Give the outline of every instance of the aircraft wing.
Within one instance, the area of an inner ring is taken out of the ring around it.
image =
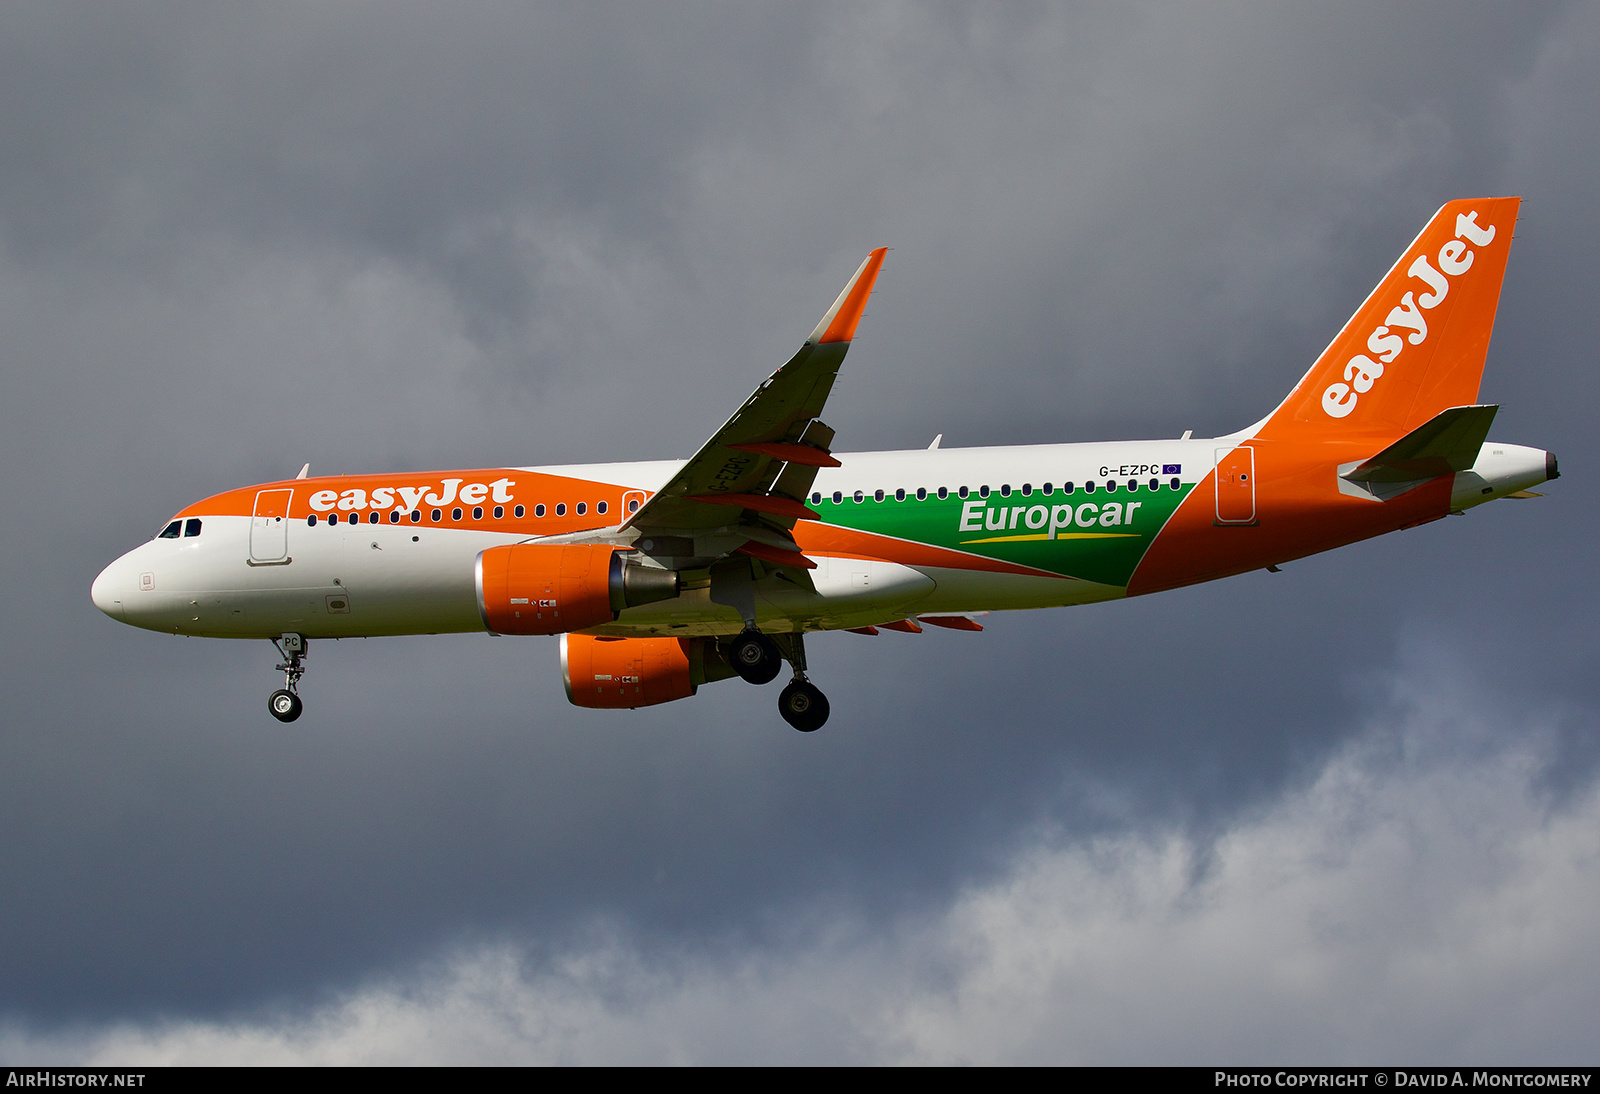
[[[840,466],[829,452],[834,432],[819,419],[887,252],[885,247],[872,251],[797,353],[770,376],[682,468],[621,527],[657,536],[744,537],[745,541],[717,554],[735,550],[779,564],[811,568],[789,534],[796,521],[817,516],[803,503],[819,468]]]

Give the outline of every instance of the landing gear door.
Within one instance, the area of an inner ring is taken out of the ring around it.
[[[1216,504],[1216,523],[1247,525],[1256,523],[1255,474],[1253,463],[1253,447],[1240,446],[1230,449],[1217,449],[1215,476]]]
[[[257,562],[280,562],[288,560],[287,537],[290,504],[293,494],[292,489],[258,491],[254,506],[250,537],[250,560]]]

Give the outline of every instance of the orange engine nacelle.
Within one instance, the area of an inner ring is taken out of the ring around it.
[[[552,545],[523,543],[490,548],[479,554],[476,571],[477,600],[486,629],[493,633],[509,635],[548,635],[584,629],[614,621],[622,609],[677,596],[677,573],[626,562],[627,551],[607,545]]]
[[[612,638],[563,633],[561,649],[562,673],[569,701],[580,707],[609,709],[642,707],[689,697],[697,691],[691,662],[696,640],[685,638]]]

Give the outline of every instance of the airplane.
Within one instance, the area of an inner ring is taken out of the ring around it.
[[[1486,439],[1498,407],[1476,401],[1520,202],[1518,197],[1449,201],[1434,216],[1284,400],[1256,424],[1222,437],[973,448],[841,453],[821,415],[887,253],[873,249],[804,343],[688,460],[430,472],[298,478],[233,489],[190,505],[94,579],[91,599],[107,616],[141,628],[180,635],[272,640],[285,683],[268,698],[273,717],[296,720],[310,640],[451,632],[557,636],[567,698],[584,708],[635,708],[685,699],[704,684],[734,677],[768,684],[786,661],[793,672],[778,701],[782,718],[805,733],[827,721],[830,703],[807,675],[805,637],[823,631],[920,631],[924,624],[977,632],[986,612],[1066,606],[1136,596],[1253,571],[1443,517],[1498,498],[1537,496],[1531,488],[1560,474],[1551,453]]]

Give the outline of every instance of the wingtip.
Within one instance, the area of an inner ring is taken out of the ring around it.
[[[848,342],[852,341],[888,249],[880,247],[871,251],[847,286],[815,329],[808,341],[817,344]]]

